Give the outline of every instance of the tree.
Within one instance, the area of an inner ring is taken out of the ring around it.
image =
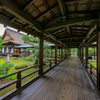
[[[0,37],[0,48],[3,47],[2,43],[3,41],[1,35]],[[2,50],[1,48],[0,51]]]
[[[29,58],[34,59],[35,57],[35,64],[38,64],[39,62],[39,38],[31,36],[25,35],[23,35],[21,39],[23,40],[25,44],[28,44],[32,46],[31,48],[27,48],[23,50],[28,51],[32,50],[33,52],[33,54],[29,55],[28,59]],[[45,54],[43,58],[44,58],[43,61],[46,62],[47,60],[46,61],[46,56],[49,56],[50,54],[50,47],[48,42],[44,41],[44,54]],[[27,60],[27,57],[26,58]]]

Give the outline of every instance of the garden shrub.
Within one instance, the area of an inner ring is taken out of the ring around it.
[[[17,65],[16,64],[15,69],[20,69],[29,67],[26,65]]]
[[[32,54],[30,55],[24,59],[27,61],[33,61],[34,59],[34,54]]]
[[[6,74],[7,75],[9,69],[15,65],[12,63],[3,63],[5,64],[1,64],[0,67],[0,72],[3,72],[0,74]]]
[[[13,60],[18,60],[19,58],[18,57],[14,57]]]

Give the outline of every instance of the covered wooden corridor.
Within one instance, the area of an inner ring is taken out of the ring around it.
[[[74,56],[72,56],[70,57],[59,64],[58,65],[43,76],[31,85],[13,98],[10,100],[100,100],[100,97],[99,97],[97,92],[90,79],[85,69],[82,65],[78,57]]]

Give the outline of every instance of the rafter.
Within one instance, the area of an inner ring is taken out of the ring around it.
[[[69,37],[59,38],[57,39],[62,40],[73,39],[78,39],[76,38],[84,39],[86,37],[84,36],[74,36],[72,37],[73,36]]]
[[[68,16],[66,16],[66,9],[65,9],[65,5],[64,5],[63,0],[57,0],[61,12],[63,17],[62,17],[64,21],[65,21],[66,18],[67,17],[68,20]],[[70,29],[69,26],[66,26],[67,30],[69,34],[69,36],[71,35]],[[66,16],[66,17],[65,17]]]
[[[86,28],[90,28],[92,26],[88,25],[73,25],[69,27],[77,27]]]
[[[0,2],[3,6],[3,10],[4,9],[9,12],[13,14],[15,16],[21,19],[31,25],[33,25],[34,29],[39,32],[43,31],[42,30],[42,27],[38,24],[40,23],[35,22],[29,15],[24,12],[23,12],[19,9],[14,6],[9,2],[7,0],[4,0],[0,1]]]
[[[23,10],[24,11],[36,0],[26,0],[28,1],[26,5],[24,5]]]
[[[41,16],[40,14],[39,16],[35,18],[35,21],[39,19],[39,18],[44,16],[51,11],[52,11],[53,8],[57,6],[57,3],[55,4],[47,9],[47,10],[42,13],[41,12]]]
[[[46,26],[42,29],[46,31],[48,30],[51,30],[57,28],[69,26],[74,25],[80,23],[86,22],[87,20],[90,21],[98,18],[96,17],[98,16],[95,16],[91,15],[93,16],[88,16],[77,18],[73,18],[66,21],[57,23],[52,25],[51,25]]]

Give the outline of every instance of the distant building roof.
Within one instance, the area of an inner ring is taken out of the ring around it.
[[[14,31],[10,29],[5,29],[5,31],[2,37],[3,41],[2,44],[5,44],[3,45],[8,44],[15,44],[19,45],[24,44],[24,41],[22,40],[21,39],[24,34]]]

